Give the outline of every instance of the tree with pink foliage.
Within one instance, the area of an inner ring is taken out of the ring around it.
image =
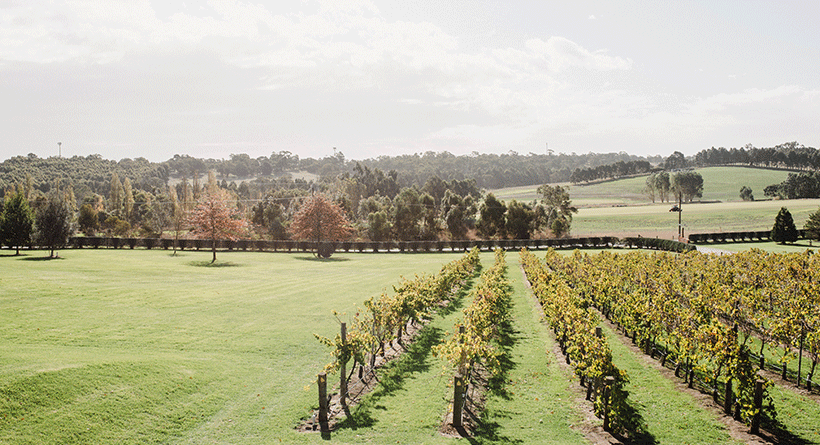
[[[212,263],[216,261],[216,250],[217,240],[223,239],[234,240],[240,239],[249,225],[236,208],[228,204],[231,200],[229,194],[224,190],[217,187],[211,187],[199,200],[196,207],[188,213],[187,221],[192,227],[192,235],[201,239],[211,239],[213,256]]]

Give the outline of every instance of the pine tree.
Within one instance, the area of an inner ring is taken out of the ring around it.
[[[787,242],[792,243],[797,241],[799,235],[790,212],[783,206],[776,217],[774,226],[771,232],[771,239],[774,241],[782,244]]]

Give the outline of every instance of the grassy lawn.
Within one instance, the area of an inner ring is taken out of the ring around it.
[[[221,253],[215,267],[207,266],[210,253],[185,252],[174,258],[167,251],[61,250],[62,260],[41,260],[42,251],[19,257],[3,256],[0,286],[0,443],[222,443],[321,442],[320,436],[299,434],[292,429],[316,402],[315,388],[309,386],[330,357],[311,334],[332,335],[339,329],[331,310],[352,314],[365,299],[391,289],[401,276],[434,271],[461,254],[336,254],[329,262],[317,261],[309,254]]]
[[[794,252],[801,253],[807,250],[815,251],[820,247],[820,243],[815,241],[801,240],[794,243],[782,244],[774,242],[747,242],[739,243],[729,242],[725,243],[703,244],[703,246],[734,252],[741,252],[754,248],[763,250],[768,252],[779,253],[787,253]]]

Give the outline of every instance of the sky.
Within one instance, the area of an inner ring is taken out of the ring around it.
[[[350,160],[426,152],[479,153],[626,153],[645,156],[694,153],[710,147],[770,147],[790,140],[820,148],[820,1],[683,1],[416,0],[248,1],[107,0],[93,1],[0,0],[0,160],[31,153],[42,157],[98,154],[107,159],[138,158],[161,162],[179,154],[218,159],[245,152],[255,158],[283,150],[314,159],[332,155],[334,146]]]

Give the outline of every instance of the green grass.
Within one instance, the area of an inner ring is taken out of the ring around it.
[[[315,388],[308,387],[330,357],[312,334],[333,336],[339,326],[330,311],[334,310],[352,315],[364,300],[398,284],[400,276],[434,271],[461,254],[390,255],[336,254],[331,262],[316,261],[310,254],[219,253],[219,260],[232,267],[201,267],[209,258],[209,253],[186,252],[174,258],[165,251],[65,250],[58,261],[27,261],[44,253],[34,251],[23,257],[3,256],[0,288],[0,443],[224,443],[319,442],[321,437],[293,432],[295,425],[315,404]]]
[[[704,190],[701,202],[729,202],[740,201],[739,192],[742,186],[750,186],[756,199],[764,199],[763,191],[766,186],[783,182],[788,176],[788,171],[760,169],[743,167],[708,167],[695,170],[704,178]],[[600,206],[637,205],[652,203],[645,191],[646,176],[641,176],[590,184],[562,184],[570,186],[570,193],[573,204],[579,207]],[[497,198],[505,200],[514,199],[527,202],[540,198],[537,193],[537,185],[490,190]]]
[[[725,426],[710,412],[702,407],[698,401],[688,394],[677,389],[675,384],[653,367],[646,366],[622,343],[611,329],[603,327],[611,348],[615,365],[627,372],[630,381],[625,388],[629,391],[628,401],[644,421],[646,428],[644,440],[650,443],[671,444],[726,444],[738,442],[731,438]]]
[[[720,232],[771,230],[776,216],[781,207],[787,207],[793,217],[797,227],[802,228],[811,213],[815,212],[820,205],[820,199],[803,200],[705,203],[683,204],[682,221],[686,234]],[[571,232],[573,236],[584,236],[603,235],[656,237],[671,239],[677,234],[678,216],[677,212],[669,212],[670,204],[655,204],[642,206],[620,207],[583,208],[573,217]]]
[[[723,250],[734,252],[741,252],[754,248],[763,250],[768,252],[779,253],[801,253],[807,250],[815,251],[820,248],[820,244],[816,241],[801,240],[794,243],[781,244],[774,242],[748,242],[738,243],[732,242],[703,244],[703,246]]]
[[[817,210],[820,205],[820,200],[796,200],[743,202],[739,196],[739,188],[744,185],[751,187],[758,199],[763,198],[762,190],[765,186],[781,182],[786,179],[788,172],[783,171],[734,167],[711,167],[696,170],[704,177],[704,196],[699,202],[684,204],[682,217],[685,233],[725,232],[738,231],[770,230],[779,209],[784,206],[790,210],[798,228],[802,228],[811,213]],[[645,186],[645,177],[636,177],[589,185],[570,185],[570,194],[573,204],[580,210],[572,219],[571,236],[601,236],[606,235],[655,237],[670,239],[676,236],[678,229],[678,214],[670,211],[671,203],[652,203],[642,191]],[[491,191],[500,199],[508,201],[512,199],[528,202],[538,199],[535,185],[501,189]]]

